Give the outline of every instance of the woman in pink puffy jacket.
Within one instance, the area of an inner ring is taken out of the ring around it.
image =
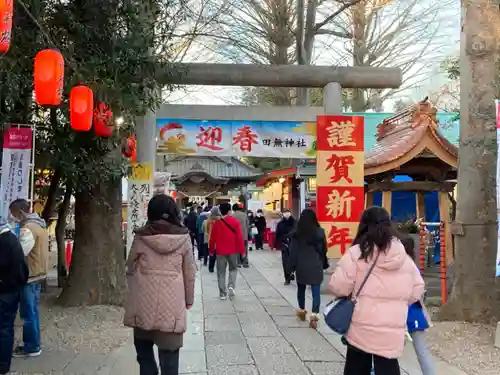
[[[408,256],[393,227],[388,213],[385,209],[378,207],[371,207],[363,213],[353,245],[340,260],[329,284],[329,289],[336,297],[345,297],[355,295],[374,261],[376,264],[357,300],[350,328],[345,337],[348,345],[344,375],[370,375],[373,362],[376,375],[401,375],[397,358],[401,356],[404,348],[406,320],[409,305],[420,299],[424,291],[424,282],[412,259]]]

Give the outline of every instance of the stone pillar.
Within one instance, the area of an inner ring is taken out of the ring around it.
[[[340,84],[335,82],[330,82],[324,87],[323,92],[323,97],[324,115],[338,115],[342,113],[342,88]],[[321,293],[328,293],[328,283],[331,275],[332,275],[337,259],[329,259],[330,268],[324,271],[324,278],[321,288]]]
[[[149,112],[143,117],[136,118],[136,124],[137,160],[138,163],[146,163],[151,164],[153,171],[155,166],[156,156],[156,116],[154,112]]]

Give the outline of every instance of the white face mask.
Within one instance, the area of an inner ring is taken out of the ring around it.
[[[257,216],[260,217],[263,215],[261,213],[257,213]]]
[[[291,214],[292,213],[287,212],[283,214],[283,217],[286,219],[290,218]]]

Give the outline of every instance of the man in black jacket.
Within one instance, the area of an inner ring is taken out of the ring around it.
[[[14,341],[14,324],[20,300],[20,295],[21,291],[27,282],[29,274],[22,247],[18,239],[3,220],[0,223],[0,375],[7,374],[10,370],[11,361]]]
[[[291,214],[291,211],[288,209],[283,209],[283,216],[282,220],[278,223],[276,231],[274,247],[276,249],[280,249],[281,251],[283,269],[285,281],[285,285],[289,285],[293,277],[293,273],[288,270],[290,269],[289,264],[290,247],[291,233],[295,230],[296,221]]]

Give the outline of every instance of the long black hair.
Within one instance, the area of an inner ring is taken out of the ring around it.
[[[293,235],[294,238],[304,243],[310,242],[317,237],[317,231],[320,226],[315,212],[311,209],[308,208],[303,210],[298,220],[296,229]]]
[[[147,210],[147,216],[149,222],[163,220],[180,227],[182,226],[180,214],[180,210],[176,203],[174,199],[167,195],[163,194],[158,194],[153,197],[149,202]]]
[[[361,217],[360,223],[358,227],[358,231],[353,242],[353,245],[360,245],[361,253],[360,259],[368,260],[373,254],[375,245],[380,251],[385,252],[389,246],[393,238],[398,238],[398,234],[393,226],[388,212],[384,208],[373,206],[364,211]]]

